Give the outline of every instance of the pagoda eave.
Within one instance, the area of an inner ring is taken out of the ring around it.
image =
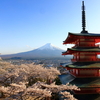
[[[63,67],[67,69],[68,70],[73,69],[84,70],[84,69],[88,70],[92,69],[90,70],[95,69],[97,70],[98,69],[99,71],[100,67],[95,68],[95,67],[90,68],[92,67],[70,67],[68,66],[64,67],[62,64],[61,66]]]
[[[73,54],[79,52],[77,53],[81,53],[85,52],[83,53],[88,52],[92,52],[93,53],[94,52],[96,54],[100,54],[100,49],[94,49],[96,48],[92,49],[72,49],[74,48],[70,49],[68,47],[68,50],[64,52],[62,52],[62,55],[66,55]]]
[[[73,33],[69,33],[68,36],[64,42],[63,40],[63,44],[75,44],[75,42],[79,39],[95,39],[95,43],[98,43],[100,40],[100,34],[93,34],[89,33],[85,34],[81,33],[83,34],[77,33],[79,34]]]

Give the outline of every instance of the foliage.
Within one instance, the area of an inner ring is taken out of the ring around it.
[[[56,85],[61,85],[62,84],[59,78],[57,77],[56,76],[55,80],[54,80]]]
[[[57,68],[50,67],[52,68],[46,68],[42,66],[44,65],[35,65],[34,63],[28,64],[14,65],[7,62],[2,62],[4,61],[0,62],[0,85],[1,83],[0,90],[1,94],[3,94],[2,96],[8,97],[7,98],[4,100],[9,100],[11,99],[7,99],[8,98],[11,98],[18,97],[13,100],[19,100],[20,97],[20,100],[29,100],[24,98],[28,97],[26,96],[34,98],[35,97],[49,99],[55,94],[55,95],[59,93],[59,92],[66,97],[66,94],[68,98],[68,100],[75,100],[68,97],[75,98],[68,92],[67,94],[61,91],[64,90],[79,90],[76,86],[72,86],[68,84],[64,85],[62,84],[58,85],[53,81],[58,80],[57,76],[60,74],[59,70],[57,70]]]

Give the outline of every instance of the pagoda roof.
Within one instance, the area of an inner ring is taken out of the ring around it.
[[[69,36],[71,34],[72,35],[85,36],[94,36],[92,37],[97,36],[95,37],[100,36],[100,33],[96,34],[98,33],[70,33],[69,31]]]
[[[100,52],[100,48],[68,48],[69,50],[76,51],[80,51],[93,52]]]
[[[70,64],[65,63],[61,63],[61,66],[66,67],[78,69],[100,69],[100,62],[92,63],[87,62],[89,63],[81,63],[83,62],[79,63],[80,62],[76,63]]]
[[[67,74],[61,75],[59,76],[60,80],[62,83],[62,84],[66,84],[70,82],[70,84],[78,86],[80,88],[96,88],[100,87],[100,78],[76,78],[69,73]]]
[[[64,42],[63,40],[63,44],[72,43],[76,43],[74,42],[78,39],[96,39],[96,43],[100,42],[100,34],[90,33],[70,33],[69,31],[68,36]]]
[[[92,69],[100,68],[100,63],[95,63],[93,64],[85,65],[81,66],[72,64],[68,65],[67,66],[71,68],[94,68]]]
[[[68,73],[69,74],[64,74],[58,75],[62,84],[66,84],[74,80],[76,78],[74,76]]]
[[[70,82],[72,85],[76,85],[77,86],[80,88],[96,88],[100,87],[100,78],[75,78],[74,80]],[[82,81],[83,80],[85,81]]]
[[[98,54],[100,53],[100,48],[93,47],[95,48],[68,48],[67,51],[63,52],[62,51],[62,55],[72,54],[78,52],[94,52]]]

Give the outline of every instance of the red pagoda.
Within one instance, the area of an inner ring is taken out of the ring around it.
[[[74,84],[80,88],[80,91],[74,91],[74,94],[99,94],[100,92],[100,58],[99,60],[98,55],[100,55],[100,50],[99,45],[96,44],[99,42],[100,42],[100,34],[88,33],[89,32],[85,30],[86,25],[85,24],[85,12],[84,1],[82,1],[82,31],[79,33],[70,33],[69,31],[68,36],[63,43],[64,44],[75,44],[75,46],[71,48],[68,48],[67,51],[63,52],[62,55],[73,55],[73,58],[71,60],[72,63],[71,64],[67,64],[63,63],[60,65],[69,71],[69,77],[71,78],[68,78],[67,82],[71,83],[69,84]],[[88,100],[87,98],[86,100]]]

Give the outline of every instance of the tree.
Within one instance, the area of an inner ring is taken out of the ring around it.
[[[9,98],[14,98],[14,100],[27,100],[25,99],[27,95],[27,98],[33,97],[31,98],[42,98],[49,99],[53,97],[54,96],[58,95],[60,93],[66,97],[67,97],[68,100],[70,100],[71,97],[72,99],[72,95],[70,95],[70,93],[66,91],[67,92],[62,92],[60,91],[67,90],[79,90],[74,84],[73,86],[68,84],[64,85],[63,84],[59,85],[56,85],[54,81],[58,76],[60,74],[59,70],[56,69],[58,68],[46,68],[42,66],[44,65],[35,65],[34,63],[28,64],[14,65],[7,62],[2,62],[4,61],[0,62],[0,81],[1,85],[0,87],[0,91],[2,95],[3,96]]]

